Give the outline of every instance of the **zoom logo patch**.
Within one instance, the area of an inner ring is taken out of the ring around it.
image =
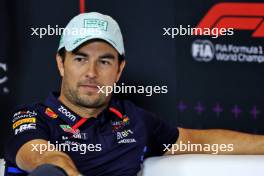
[[[72,122],[76,121],[76,116],[74,115],[64,107],[63,106],[59,106],[61,107],[57,110],[59,111],[67,117],[72,121],[74,121]]]

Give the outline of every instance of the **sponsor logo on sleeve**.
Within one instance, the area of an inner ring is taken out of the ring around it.
[[[16,112],[13,116],[13,120],[12,121],[13,123],[22,118],[32,118],[37,116],[37,113],[34,111],[24,110],[26,111],[20,111]]]
[[[36,118],[27,118],[19,120],[14,123],[13,124],[13,129],[14,129],[23,124],[28,123],[36,123]]]
[[[36,123],[30,123],[28,124],[24,124],[19,127],[20,128],[15,129],[15,135],[16,135],[22,132],[33,129],[36,129]]]

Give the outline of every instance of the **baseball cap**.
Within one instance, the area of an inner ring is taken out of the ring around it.
[[[64,29],[61,37],[59,46],[58,51],[64,47],[65,47],[66,51],[72,51],[78,47],[85,42],[94,39],[100,39],[106,41],[116,49],[120,55],[125,55],[123,40],[122,34],[118,24],[112,17],[96,12],[90,12],[88,13],[83,13],[76,16],[70,21]]]

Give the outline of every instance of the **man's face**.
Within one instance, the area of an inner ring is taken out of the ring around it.
[[[61,96],[63,96],[69,101],[73,104],[83,107],[92,108],[98,108],[106,105],[109,101],[110,97],[102,93],[98,93],[99,90],[97,86],[113,86],[113,84],[119,80],[120,76],[125,65],[125,61],[118,63],[118,53],[112,46],[105,42],[101,41],[92,41],[82,46],[79,50],[74,53],[66,51],[65,60],[63,63],[61,57],[57,55],[57,62],[60,73],[62,77]]]

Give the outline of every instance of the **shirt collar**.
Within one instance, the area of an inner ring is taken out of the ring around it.
[[[60,94],[59,92],[53,92],[46,98],[45,103],[45,105],[54,111],[58,116],[60,118],[72,127],[77,126],[75,125],[86,119],[80,116],[74,112],[61,102],[58,99],[58,98]],[[98,122],[99,120],[99,124],[103,124],[109,120],[113,118],[117,119],[119,118],[120,119],[119,115],[111,110],[113,108],[119,112],[119,114],[123,115],[124,109],[120,101],[113,97],[110,101],[107,108],[105,108],[97,117]]]

